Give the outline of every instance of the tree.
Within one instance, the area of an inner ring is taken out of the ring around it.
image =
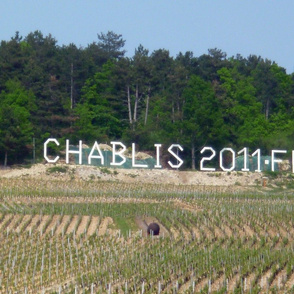
[[[219,141],[223,136],[223,122],[218,102],[216,99],[211,83],[204,81],[200,76],[192,75],[187,87],[184,92],[185,101],[183,116],[183,130],[184,134],[183,138],[188,147],[191,151],[191,161],[192,169],[195,169],[195,149],[196,145],[200,147],[209,144],[217,145]]]
[[[267,135],[267,129],[265,120],[262,114],[262,103],[257,100],[256,95],[256,89],[253,84],[255,82],[251,76],[246,77],[240,74],[235,66],[234,68],[223,68],[218,71],[221,84],[221,88],[225,91],[222,95],[218,97],[222,111],[222,113],[227,131],[229,135],[228,139],[232,145],[252,147],[256,146],[259,140]]]
[[[99,140],[104,142],[110,139],[116,139],[120,137],[122,133],[123,124],[120,120],[120,110],[116,110],[117,103],[116,102],[116,91],[115,86],[111,80],[112,72],[114,66],[112,62],[108,61],[103,67],[101,72],[97,72],[94,77],[87,80],[85,85],[82,90],[82,97],[81,101],[77,106],[75,110],[78,117],[76,124],[78,128],[78,135],[87,141]]]
[[[141,45],[135,50],[135,54],[132,60],[133,81],[135,88],[134,110],[133,113],[133,123],[136,124],[138,117],[138,112],[140,100],[144,101],[145,106],[144,125],[146,125],[148,117],[149,110],[149,106],[151,91],[151,66],[148,54],[150,52]]]
[[[5,83],[10,79],[17,78],[21,80],[24,74],[24,68],[27,60],[24,54],[22,37],[19,34],[19,32],[16,32],[14,37],[12,37],[10,41],[1,41],[0,48],[0,69],[1,67],[0,76],[0,91],[5,89]]]
[[[228,67],[230,66],[230,62],[226,59],[227,54],[221,50],[216,48],[208,50],[208,54],[204,54],[200,56],[197,60],[198,66],[197,70],[197,74],[203,78],[204,79],[212,82],[213,81],[218,80],[218,78],[217,71],[223,67]]]
[[[4,153],[4,165],[6,166],[8,161],[8,157],[10,158],[10,162],[16,162],[16,161],[24,158],[29,153],[29,145],[32,141],[33,135],[33,126],[31,120],[31,114],[30,112],[35,110],[35,98],[31,91],[26,91],[17,80],[9,80],[6,84],[6,90],[1,92],[0,97],[1,104],[0,113],[0,143],[1,149]]]
[[[116,34],[112,31],[108,31],[106,34],[102,33],[101,33],[97,35],[99,40],[98,44],[98,48],[102,50],[104,53],[106,60],[113,58],[114,59],[119,59],[123,57],[126,51],[121,49],[125,46],[125,41],[120,34]]]

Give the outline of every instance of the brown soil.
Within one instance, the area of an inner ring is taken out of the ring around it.
[[[245,232],[247,236],[252,237],[253,237],[255,233],[249,226],[245,224],[243,227]]]
[[[228,292],[231,293],[233,293],[234,289],[235,289],[238,282],[240,278],[240,276],[238,272],[237,274],[236,274],[232,277],[233,278],[229,280],[228,288]]]
[[[202,211],[203,209],[197,206],[193,206],[190,204],[188,204],[182,201],[178,200],[174,200],[173,203],[174,201],[174,205],[176,208],[180,208],[186,210],[187,210],[193,213],[197,213],[197,211]]]
[[[27,225],[26,231],[31,231],[38,222],[40,218],[40,215],[35,215],[32,219],[28,226]]]
[[[59,224],[61,217],[60,215],[54,215],[51,222],[48,226],[45,232],[43,233],[47,234],[50,233],[51,235],[52,230],[54,230]]]
[[[268,286],[268,280],[272,274],[272,269],[269,270],[263,274],[261,278],[260,279],[259,284],[260,288],[264,291],[261,292],[266,293],[267,293],[268,288],[269,284]]]
[[[293,272],[286,283],[285,288],[288,289],[292,288],[294,284],[294,274]]]
[[[59,226],[57,227],[56,232],[57,236],[59,234],[66,233],[63,230],[65,226],[70,219],[70,216],[68,215],[64,215]]]
[[[48,215],[44,215],[41,220],[41,222],[38,228],[38,231],[43,233],[41,234],[44,234],[43,228],[50,216]]]
[[[91,222],[88,229],[87,234],[89,236],[90,236],[96,233],[96,230],[99,224],[99,217],[97,216],[93,216],[91,220]]]
[[[217,279],[212,283],[211,287],[211,291],[214,292],[218,291],[223,287],[225,280],[225,275],[223,275]]]
[[[7,230],[11,231],[12,230],[13,230],[16,224],[22,216],[20,215],[14,215],[10,223],[7,227]]]
[[[214,227],[214,233],[216,238],[223,238],[224,237],[224,233],[223,232],[219,227],[215,226]]]
[[[6,215],[5,215],[4,219],[0,225],[0,229],[4,228],[5,224],[10,221],[13,217],[13,215],[8,214]]]
[[[76,234],[79,235],[83,234],[84,233],[88,222],[90,218],[90,216],[82,216],[82,219],[80,225],[78,226]]]
[[[79,217],[78,215],[74,215],[67,229],[66,234],[68,234],[73,233],[76,225],[78,221]]]
[[[225,233],[228,237],[231,237],[233,235],[233,231],[226,225],[223,224],[222,226]]]
[[[251,273],[249,276],[244,279],[244,291],[247,291],[251,289],[252,288],[252,284],[255,277],[255,273]],[[246,282],[245,280],[246,278]]]
[[[205,278],[203,279],[198,283],[195,285],[195,293],[197,293],[201,292],[202,289],[204,289],[204,287],[208,285],[208,278]]]
[[[271,287],[277,287],[280,291],[280,289],[283,285],[283,283],[286,279],[287,274],[285,269],[284,269],[280,271],[275,278],[271,285]]]
[[[99,226],[98,232],[98,236],[100,236],[105,235],[109,225],[113,224],[113,219],[110,217],[104,217],[106,218],[102,219],[101,224]]]
[[[30,215],[25,215],[22,220],[22,221],[15,230],[17,233],[21,231],[22,231],[23,226],[30,220],[32,216]]]

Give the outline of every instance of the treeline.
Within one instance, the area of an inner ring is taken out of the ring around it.
[[[216,149],[225,147],[240,148],[262,148],[264,153],[273,148],[292,149],[294,129],[294,76],[286,73],[284,68],[269,60],[253,55],[244,58],[240,55],[227,58],[226,53],[218,49],[210,49],[207,53],[195,58],[192,52],[180,53],[175,57],[171,57],[167,49],[160,49],[150,52],[140,44],[132,57],[126,57],[124,48],[125,42],[121,35],[112,32],[97,34],[97,40],[86,47],[78,47],[74,44],[59,46],[56,39],[50,35],[45,36],[39,31],[35,31],[22,38],[18,32],[8,41],[1,41],[0,50],[0,160],[6,164],[17,163],[32,159],[33,153],[41,159],[43,150],[43,142],[50,137],[57,138],[61,142],[69,138],[73,144],[80,139],[91,145],[95,141],[108,144],[111,140],[118,140],[128,144],[135,142],[140,150],[154,150],[154,143],[167,144],[180,143],[184,148],[186,168],[194,167],[198,160],[197,153],[204,146],[212,146]]]

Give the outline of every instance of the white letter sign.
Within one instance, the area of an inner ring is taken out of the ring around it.
[[[206,151],[211,151],[211,153],[212,153],[210,157],[203,157],[200,162],[200,170],[207,171],[214,171],[217,169],[213,168],[207,168],[203,167],[204,161],[209,161],[214,158],[216,153],[214,149],[211,147],[204,147],[200,152],[201,154],[205,152]]]
[[[69,149],[69,141],[67,138],[66,143],[66,162],[68,165],[69,161],[69,154],[78,154],[79,156],[79,163],[81,166],[82,162],[82,142],[80,139],[79,144],[79,149],[78,151],[70,150]]]
[[[135,143],[132,143],[132,167],[135,167],[148,168],[148,165],[146,164],[136,164],[135,161]]]
[[[95,142],[88,157],[88,164],[91,164],[91,159],[94,158],[101,159],[101,165],[104,165],[104,158],[102,153],[97,142],[95,140]],[[99,154],[100,155],[93,155],[95,148],[96,148]]]
[[[162,145],[160,144],[154,144],[154,145],[156,148],[156,166],[155,164],[154,168],[162,168],[161,164],[160,163],[160,155],[159,150]]]
[[[44,144],[44,158],[48,161],[46,162],[53,163],[54,163],[58,161],[59,157],[60,156],[56,156],[55,159],[49,159],[47,155],[47,146],[49,142],[53,142],[58,146],[60,145],[58,141],[54,138],[49,138],[49,140],[48,138]]]
[[[231,148],[223,148],[220,152],[220,166],[223,171],[225,171],[229,172],[235,169],[235,153],[233,149]],[[228,151],[232,153],[232,163],[231,168],[225,168],[223,165],[223,153],[224,151]]]
[[[113,144],[112,157],[112,162],[109,164],[115,166],[119,166],[123,165],[126,161],[125,155],[124,157],[123,154],[126,149],[126,146],[120,142],[111,142],[112,146]],[[117,163],[115,159],[116,155],[120,156],[122,158],[121,162]],[[119,145],[123,148],[119,151],[116,151],[116,146]]]
[[[173,144],[168,148],[168,152],[174,156],[177,160],[179,163],[176,165],[172,164],[169,160],[168,163],[172,168],[178,168],[183,164],[183,160],[176,154],[171,150],[175,147],[176,147],[182,151],[183,151],[183,148],[178,144]]]
[[[275,159],[275,154],[278,153],[284,153],[284,154],[288,152],[285,150],[272,150],[272,156],[271,161],[272,159],[271,166],[271,171],[274,171],[274,167],[275,163],[280,163],[283,161],[280,159]]]

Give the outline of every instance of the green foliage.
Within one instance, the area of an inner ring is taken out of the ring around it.
[[[112,107],[111,100],[115,99],[115,89],[113,84],[111,81],[111,77],[113,66],[113,62],[108,62],[103,67],[101,72],[96,73],[93,79],[88,79],[82,91],[83,93],[81,103],[76,107],[75,111],[79,118],[76,124],[78,128],[78,135],[88,141],[98,140],[103,141],[107,141],[107,140],[120,137],[122,132],[120,119],[118,119],[119,115]]]
[[[102,168],[99,168],[102,173],[107,174],[112,174],[112,171],[109,169],[105,167],[100,167]]]
[[[265,176],[271,179],[277,179],[279,177],[280,173],[277,171],[265,171],[263,172],[264,176]]]
[[[0,111],[0,145],[1,149],[5,154],[5,165],[8,156],[10,161],[14,162],[18,159],[23,159],[28,153],[30,148],[29,145],[32,141],[34,131],[31,116],[31,112],[35,111],[35,97],[30,91],[26,91],[22,86],[19,81],[13,80],[9,80],[6,84],[6,89],[0,93],[1,106]]]
[[[125,57],[125,41],[122,36],[111,31],[98,34],[98,42],[94,42],[84,48],[71,44],[61,47],[57,45],[57,40],[49,34],[45,36],[38,30],[23,37],[18,32],[8,41],[1,41],[0,46],[0,133],[1,161],[5,156],[7,150],[8,164],[23,160],[29,153],[33,135],[36,139],[37,155],[42,156],[42,144],[47,137],[54,137],[61,140],[70,139],[82,139],[90,144],[94,141],[106,142],[122,139],[126,142],[135,142],[143,149],[152,149],[155,141],[166,145],[177,142],[183,145],[185,156],[190,158],[189,165],[195,162],[194,153],[207,143],[215,148],[224,146],[262,148],[264,153],[274,148],[281,148],[291,150],[294,143],[294,79],[285,70],[269,60],[253,55],[245,58],[239,55],[229,58],[222,50],[215,48],[198,57],[194,57],[192,52],[179,53],[176,58],[171,57],[167,49],[159,49],[152,52],[140,45],[136,48],[133,57]],[[163,154],[167,161],[169,154]]]
[[[67,167],[61,166],[52,166],[54,167],[47,168],[46,172],[49,174],[56,173],[66,173],[68,169]]]

